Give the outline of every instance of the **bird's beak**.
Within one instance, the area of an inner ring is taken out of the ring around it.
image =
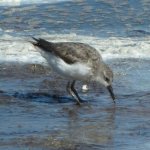
[[[107,88],[110,94],[112,99],[113,99],[113,100],[115,104],[115,96],[113,92],[113,89],[111,85],[107,86]]]

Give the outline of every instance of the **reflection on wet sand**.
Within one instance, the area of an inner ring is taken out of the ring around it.
[[[74,109],[70,108],[66,108],[69,110],[65,110],[68,112],[68,129],[66,137],[67,138],[71,141],[71,140],[75,143],[83,143],[89,145],[91,144],[96,145],[103,144],[101,145],[113,144],[113,134],[115,126],[115,108],[111,108],[108,110],[102,109],[104,110],[99,109],[94,107],[89,104],[89,106],[87,105],[83,106],[81,111],[80,109],[82,108],[78,108],[75,107]],[[64,137],[66,136],[61,136]]]

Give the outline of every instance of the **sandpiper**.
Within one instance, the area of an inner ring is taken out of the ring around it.
[[[95,81],[105,86],[108,90],[114,102],[115,102],[115,98],[112,87],[113,75],[113,73],[109,66],[104,63],[100,54],[96,49],[92,47],[87,44],[82,43],[70,42],[60,42],[56,43],[50,42],[40,38],[41,39],[33,38],[36,42],[31,42],[34,46],[38,47],[41,51],[42,56],[45,57],[48,62],[48,63],[52,68],[54,71],[68,79],[68,83],[66,87],[66,88],[68,92],[77,102],[77,104],[80,104],[83,100],[79,97],[78,93],[75,88],[75,84],[77,80],[83,81],[85,83],[89,83],[89,81]]]

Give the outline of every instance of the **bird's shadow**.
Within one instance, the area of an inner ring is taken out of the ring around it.
[[[61,96],[58,94],[59,95],[55,94],[51,94],[44,92],[28,92],[24,93],[18,92],[10,93],[2,91],[0,91],[0,97],[7,97],[8,100],[13,98],[14,99],[17,101],[21,101],[21,100],[29,102],[47,103],[51,104],[60,103],[74,103],[72,102],[76,103],[76,102],[72,97],[66,96]]]

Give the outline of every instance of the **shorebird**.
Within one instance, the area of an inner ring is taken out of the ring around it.
[[[61,42],[55,43],[47,41],[43,39],[38,39],[33,37],[34,41],[35,42],[31,42],[34,46],[38,47],[41,51],[42,56],[47,60],[49,65],[51,66],[53,70],[62,76],[67,77],[68,81],[66,88],[68,92],[77,102],[77,104],[81,104],[83,101],[78,94],[78,93],[75,88],[75,84],[77,80],[83,81],[84,83],[88,83],[91,81],[95,81],[105,86],[108,90],[115,104],[115,96],[113,92],[112,85],[113,77],[113,73],[109,66],[104,63],[100,54],[96,49],[87,44],[82,43],[70,42]]]

